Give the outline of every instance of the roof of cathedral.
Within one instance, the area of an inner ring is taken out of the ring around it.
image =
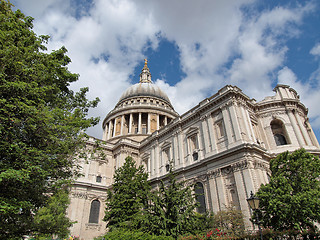
[[[119,100],[119,103],[124,100],[132,97],[145,96],[151,96],[159,98],[166,101],[167,102],[171,105],[170,101],[166,93],[161,90],[160,87],[156,86],[151,80],[151,74],[147,65],[147,61],[145,58],[145,63],[141,73],[140,76],[140,82],[128,88],[122,95]]]

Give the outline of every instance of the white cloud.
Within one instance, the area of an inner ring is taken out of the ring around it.
[[[89,86],[90,90],[89,97],[94,99],[97,95],[101,100],[98,108],[90,112],[95,115],[100,115],[102,119],[114,106],[122,93],[131,83],[129,78],[137,64],[142,62],[146,48],[151,47],[156,50],[159,42],[159,36],[175,43],[180,51],[180,63],[186,77],[172,86],[166,83],[166,79],[156,80],[156,84],[160,86],[169,96],[177,111],[181,114],[198,103],[204,98],[213,94],[221,87],[226,84],[238,85],[247,95],[258,99],[270,94],[272,87],[276,81],[289,83],[299,88],[302,87],[295,77],[294,72],[284,66],[287,51],[286,40],[299,35],[297,26],[313,6],[309,3],[303,6],[291,7],[278,7],[260,12],[253,11],[249,14],[243,14],[240,7],[255,5],[255,0],[207,0],[195,1],[191,0],[179,1],[164,0],[160,1],[126,0],[97,0],[93,2],[87,12],[83,12],[83,6],[70,4],[74,1],[61,0],[49,1],[31,0],[27,1],[16,0],[17,5],[27,14],[35,17],[35,31],[39,34],[48,34],[52,36],[49,46],[50,50],[65,45],[73,62],[70,66],[70,70],[80,74],[80,80],[71,87],[75,89],[84,86]],[[316,100],[316,96],[308,93],[315,93],[311,87],[307,89],[300,88],[304,95],[308,96],[307,101]],[[90,132],[99,138],[102,134],[101,125]],[[320,55],[320,45],[318,44],[309,52],[314,55]],[[311,107],[310,115],[317,117],[316,111]],[[313,78],[319,80],[319,75],[315,72]]]
[[[320,43],[318,43],[310,50],[310,54],[317,56],[320,56]]]

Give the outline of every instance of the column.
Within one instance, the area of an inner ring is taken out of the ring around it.
[[[132,132],[132,125],[133,117],[131,112],[129,118],[129,122],[128,133],[131,134]]]
[[[150,179],[151,177],[151,165],[150,167],[151,163],[151,159],[150,158],[152,157],[149,157],[148,160],[147,171]]]
[[[116,126],[116,120],[117,118],[114,119],[113,130],[113,137],[115,137],[116,129],[115,130]]]
[[[161,115],[157,114],[157,130],[159,130],[160,126],[160,116]]]
[[[215,213],[221,210],[220,207],[219,200],[218,196],[217,187],[216,181],[214,176],[213,175],[210,179],[209,177],[209,181],[210,195],[211,201],[210,206],[211,204],[211,211],[215,212]]]
[[[244,112],[246,111],[243,106],[240,106],[242,116],[246,131],[246,132],[248,136],[249,141],[256,142],[253,138],[252,140],[252,135],[253,137],[250,127],[251,123],[250,119],[247,118],[247,114]]]
[[[150,113],[147,113],[147,134],[150,134],[151,132],[151,124],[150,117]]]
[[[224,125],[226,131],[228,143],[229,144],[233,142],[234,142],[233,138],[231,122],[229,117],[229,113],[228,112],[227,107],[223,107],[222,110],[223,119]]]
[[[252,124],[250,116],[248,110],[244,110],[245,114],[246,114],[249,125],[249,128],[252,134],[252,138],[254,139],[251,139],[255,142],[257,142],[257,137],[259,136],[255,136],[255,134]],[[263,139],[259,139],[260,143]]]
[[[242,139],[241,134],[240,125],[239,127],[239,122],[236,111],[235,107],[235,103],[233,101],[230,105],[229,109],[231,117],[231,123],[234,131],[235,137],[235,141],[238,141]]]
[[[203,135],[204,141],[204,155],[210,151],[210,142],[208,134],[207,115],[206,117],[205,115],[205,117],[200,120],[202,120],[201,123],[201,127],[202,127],[201,131]]]
[[[215,133],[213,125],[214,125],[213,121],[211,116],[207,118],[207,123],[209,131],[209,137],[210,141],[211,149],[212,152],[216,151],[217,147],[216,144]]]
[[[164,124],[166,127],[167,123],[167,116],[165,116],[165,124]]]
[[[241,169],[238,169],[234,171],[234,176],[236,184],[239,200],[241,210],[245,217],[244,218],[246,227],[251,227],[252,225],[250,221],[249,220],[251,216],[250,215],[250,210],[246,199],[249,197],[247,189],[245,187],[241,171]]]
[[[124,115],[122,115],[121,118],[121,122],[120,135],[123,135],[124,121]]]
[[[172,145],[174,152],[174,165],[177,166],[178,166],[180,162],[179,155],[178,137],[178,132],[176,132],[173,137],[173,147]]]
[[[154,156],[155,172],[156,176],[159,176],[159,148],[158,141],[156,141],[156,144],[154,148]]]
[[[319,148],[319,144],[317,139],[308,120],[307,119],[306,123],[310,132],[311,137],[312,139],[313,145]]]
[[[294,118],[295,118],[292,112],[293,111],[289,109],[287,112],[289,117],[290,122],[292,126],[296,137],[300,146],[303,146],[304,145],[304,141],[298,126],[297,127],[297,123],[296,123]]]
[[[309,136],[303,123],[302,122],[300,117],[297,111],[295,111],[295,115],[299,126],[301,130],[303,136],[305,140],[307,145],[312,145],[311,141],[310,140]]]
[[[200,159],[204,158],[205,154],[204,153],[204,148],[202,139],[203,139],[200,131],[198,135],[197,133],[197,139],[198,143],[199,147],[198,145],[200,151],[199,152],[199,159]]]
[[[225,210],[227,203],[225,194],[226,194],[224,185],[223,180],[223,176],[222,176],[219,168],[219,172],[217,177],[216,178],[217,193],[219,201],[219,210]]]
[[[141,120],[141,112],[139,113],[138,122],[138,134],[141,134],[141,129],[142,131],[141,127],[142,129]]]
[[[108,125],[109,124],[108,132],[108,136],[107,139],[110,139],[111,137],[111,131],[112,125],[112,121],[109,121]]]
[[[154,158],[154,147],[151,148],[150,159],[150,176],[153,176],[155,171],[155,168],[154,161],[155,163]]]
[[[181,129],[179,129],[178,136],[177,141],[178,139],[178,143],[179,159],[179,164],[183,164],[181,165],[184,166],[184,152],[183,141],[183,137]]]

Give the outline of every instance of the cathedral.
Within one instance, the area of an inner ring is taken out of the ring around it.
[[[299,101],[299,96],[295,90],[286,85],[278,85],[274,88],[275,96],[268,96],[260,102],[250,98],[236,86],[227,85],[212,96],[203,100],[184,114],[180,115],[175,111],[167,95],[157,86],[153,84],[146,59],[140,77],[140,81],[127,89],[122,95],[113,110],[108,113],[102,123],[104,143],[102,147],[105,154],[105,158],[95,157],[88,159],[79,159],[79,164],[83,175],[75,181],[71,190],[70,203],[68,210],[68,216],[71,220],[76,222],[71,229],[71,234],[77,236],[82,240],[90,240],[106,232],[106,223],[103,221],[107,189],[111,187],[115,170],[122,166],[127,156],[132,156],[138,165],[143,165],[148,173],[151,185],[156,186],[167,176],[170,162],[179,179],[196,186],[203,197],[197,198],[199,205],[198,212],[208,211],[217,212],[233,205],[244,213],[246,228],[252,228],[249,218],[251,214],[249,206],[246,200],[249,196],[251,191],[255,193],[262,184],[268,183],[269,175],[269,161],[278,154],[285,151],[293,151],[302,147],[313,154],[320,155],[320,147],[308,120],[308,109]],[[87,144],[87,148],[94,148],[96,139],[90,138]]]

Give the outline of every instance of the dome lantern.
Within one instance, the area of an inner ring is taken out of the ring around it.
[[[144,66],[141,73],[140,74],[140,83],[152,83],[151,78],[151,74],[147,65],[148,62],[147,59],[144,59],[145,63],[144,62]]]

